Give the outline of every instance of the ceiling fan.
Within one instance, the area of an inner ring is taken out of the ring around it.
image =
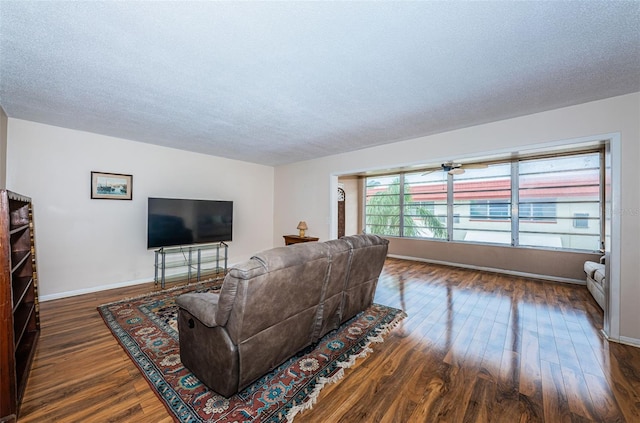
[[[480,163],[474,164],[465,164],[457,163],[452,161],[448,161],[441,164],[442,170],[452,175],[459,175],[464,173],[466,169],[485,169],[489,165]],[[433,172],[436,170],[434,170],[423,173],[425,175]]]

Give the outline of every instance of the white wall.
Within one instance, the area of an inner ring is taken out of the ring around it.
[[[597,139],[599,135],[613,135],[619,145],[618,158],[613,160],[621,179],[617,181],[621,194],[614,199],[614,214],[620,225],[619,251],[615,260],[619,260],[619,303],[612,306],[613,320],[619,321],[619,329],[614,324],[613,336],[634,343],[640,342],[640,313],[636,310],[640,300],[640,194],[638,187],[640,172],[640,92],[627,95],[444,133],[278,167],[275,170],[275,211],[274,240],[283,234],[290,232],[298,220],[305,219],[312,233],[324,240],[332,238],[335,212],[335,187],[338,175],[376,169],[387,169],[423,163],[436,164],[446,160],[483,156],[487,154],[525,151],[534,147],[572,142],[576,140]]]
[[[273,185],[274,169],[270,167],[156,146],[132,141],[8,118],[8,154],[7,185],[14,191],[33,198],[40,299],[44,300],[154,280],[154,253],[146,248],[147,197],[163,197],[226,200],[234,200],[234,218],[233,241],[229,243],[230,264],[247,259],[257,251],[273,247]],[[133,201],[90,199],[90,171],[133,174]]]

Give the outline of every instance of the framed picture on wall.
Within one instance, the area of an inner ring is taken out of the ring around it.
[[[109,173],[91,171],[91,199],[107,199],[128,200],[132,200],[132,175]]]

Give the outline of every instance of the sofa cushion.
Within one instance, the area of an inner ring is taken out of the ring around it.
[[[251,259],[259,261],[263,265],[266,272],[271,272],[282,269],[297,266],[306,261],[311,261],[319,259],[328,259],[329,255],[328,246],[324,243],[315,243],[301,244],[303,243],[282,247],[278,247],[255,254]]]
[[[586,261],[584,264],[584,270],[587,276],[593,279],[594,274],[596,270],[600,269],[604,269],[605,266],[602,264],[590,261]]]
[[[354,236],[349,236],[341,238],[352,246],[352,252],[349,273],[344,290],[341,311],[341,318],[340,323],[343,323],[354,316],[359,312],[372,304],[379,276],[383,267],[385,258],[387,254],[389,241],[376,235],[365,234]]]
[[[221,326],[225,326],[227,323],[236,299],[238,288],[238,282],[241,280],[247,280],[265,273],[265,269],[262,263],[254,259],[248,261],[237,265],[230,269],[224,280],[220,294],[220,298],[215,321]]]
[[[603,265],[602,268],[600,268],[596,269],[593,275],[592,279],[599,284],[603,286],[604,286],[605,276],[605,268]]]
[[[587,288],[600,307],[604,309],[605,297],[604,290],[605,292],[606,278],[605,279],[606,271],[606,267],[604,263],[604,257],[600,259],[600,263],[589,261],[584,262],[584,270],[586,274],[586,282]]]
[[[218,325],[215,318],[218,307],[219,298],[219,294],[215,293],[187,293],[179,296],[176,300],[177,305],[185,309],[204,324],[209,327],[219,326]]]
[[[338,328],[340,324],[342,300],[344,290],[347,283],[349,273],[352,250],[351,244],[341,239],[337,240],[331,240],[324,243],[329,249],[330,259],[330,269],[322,296],[321,305],[317,321],[318,324],[314,331],[312,342],[316,342],[323,336],[330,331]]]

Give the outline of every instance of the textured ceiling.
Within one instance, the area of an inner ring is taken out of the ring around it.
[[[268,165],[278,165],[368,147],[623,94],[640,91],[640,2],[245,2],[17,2],[0,0],[0,104],[11,117]]]

